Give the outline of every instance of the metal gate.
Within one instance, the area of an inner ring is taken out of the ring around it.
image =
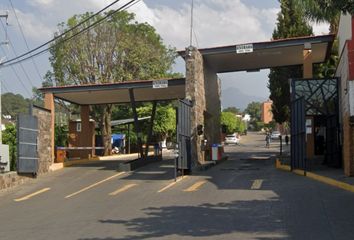
[[[291,169],[306,169],[306,139],[305,106],[305,101],[303,97],[297,99],[292,101],[291,105]]]
[[[332,114],[334,115],[327,116],[326,123],[326,142],[325,161],[329,166],[336,167],[341,167],[341,153],[339,145],[339,130],[338,115]]]
[[[177,169],[186,170],[191,170],[191,109],[192,105],[190,101],[186,99],[184,100],[179,100],[177,114],[177,140],[178,144],[179,152],[177,163]]]
[[[31,115],[19,114],[17,124],[17,169],[18,173],[31,173],[36,175],[38,168],[38,157],[37,146],[38,126],[38,122],[37,117]]]

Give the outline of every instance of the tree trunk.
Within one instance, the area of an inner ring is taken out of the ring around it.
[[[102,117],[101,115],[102,122],[101,127],[102,139],[104,150],[104,155],[106,156],[111,155],[112,146],[111,145],[111,120],[112,106],[110,105],[108,105],[103,108]]]

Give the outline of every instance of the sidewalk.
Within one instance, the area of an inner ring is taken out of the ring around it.
[[[354,177],[349,177],[345,176],[342,168],[338,169],[330,167],[317,163],[311,166],[311,170],[304,172],[303,170],[295,169],[294,168],[293,173],[311,178],[312,179],[329,185],[343,189],[349,191],[354,192]],[[277,157],[276,162],[276,168],[286,171],[291,171],[290,162],[290,145],[286,146],[283,146],[282,160]]]

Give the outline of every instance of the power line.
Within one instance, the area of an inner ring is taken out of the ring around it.
[[[88,21],[101,13],[121,0],[115,0],[115,1],[105,7],[91,16],[79,23],[73,27],[65,31],[61,34],[48,41],[33,49],[21,55],[9,60],[2,63],[2,65],[12,62],[18,59],[28,55],[36,51],[53,42],[70,32],[74,30]],[[37,55],[32,55],[35,56]]]
[[[107,14],[107,15],[93,23],[78,32],[73,35],[69,37],[65,38],[59,42],[30,56],[30,57],[23,58],[14,62],[13,61],[22,57],[23,56],[28,55],[29,53],[34,51],[35,50],[31,50],[30,52],[23,54],[22,55],[7,61],[0,64],[0,68],[2,67],[6,67],[14,65],[22,62],[27,60],[31,58],[42,54],[46,52],[55,46],[61,43],[63,43],[72,39],[82,33],[101,23],[103,21],[110,17],[116,13],[122,10],[125,10],[129,8],[137,3],[141,1],[141,0],[135,1],[137,0],[132,0],[127,3],[121,7]],[[52,41],[59,38],[57,37],[50,41]],[[61,37],[64,34],[60,34]],[[69,31],[64,31],[66,32],[70,31],[68,30]]]
[[[9,0],[9,2],[14,13],[19,28],[23,39],[27,48],[27,51],[30,51],[30,49],[27,41],[23,32],[22,27],[18,18],[17,14],[13,5],[12,0]],[[43,82],[43,79],[40,73],[39,72],[37,65],[33,58],[32,57],[32,62],[39,77],[42,82]]]
[[[33,89],[34,85],[32,81],[27,73],[27,72],[23,66],[21,62],[20,65],[20,67],[22,70],[26,78],[30,84]],[[15,56],[17,56],[17,54],[13,45],[11,42],[12,41],[8,38],[9,43],[8,41],[8,43],[10,46]],[[4,24],[0,18],[0,20],[1,24],[4,30],[6,30],[5,26],[4,25]]]
[[[16,77],[26,92],[30,95],[32,95],[25,86],[23,82],[19,76],[15,68],[13,67],[15,66],[11,66],[11,69],[14,73]],[[6,56],[6,52],[4,51],[3,46],[0,45],[1,47],[1,49],[5,56]],[[4,82],[6,81],[1,81]]]

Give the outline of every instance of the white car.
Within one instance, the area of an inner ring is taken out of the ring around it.
[[[273,131],[271,134],[271,139],[279,139],[279,138],[281,135],[279,131]]]
[[[236,134],[230,134],[226,136],[225,139],[225,144],[239,144],[240,140],[239,136],[238,138]]]

